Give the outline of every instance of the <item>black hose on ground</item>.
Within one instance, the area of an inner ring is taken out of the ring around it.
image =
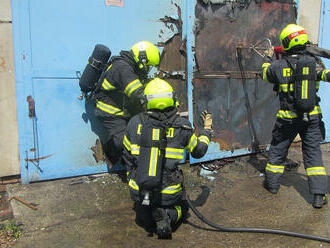
[[[313,240],[330,243],[330,239],[325,237],[315,236],[311,235],[292,232],[288,231],[273,229],[256,228],[230,227],[224,227],[215,223],[212,222],[202,215],[192,203],[190,200],[188,195],[186,193],[186,199],[189,206],[196,216],[202,221],[206,224],[214,228],[218,231],[225,232],[235,232],[254,233],[258,233],[271,234],[282,235],[301,238]]]

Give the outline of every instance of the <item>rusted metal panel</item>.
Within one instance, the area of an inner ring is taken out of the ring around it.
[[[166,17],[160,19],[170,31],[172,31],[173,36],[164,42],[157,44],[163,48],[161,60],[159,67],[159,71],[158,76],[170,82],[173,86],[180,103],[179,108],[179,112],[187,112],[188,110],[187,86],[186,75],[186,62],[187,64],[186,53],[185,40],[182,39],[182,14],[180,5],[175,4],[177,11],[177,18],[170,17],[166,16]],[[160,30],[160,37],[161,37],[165,30]]]
[[[246,48],[261,41],[265,38],[269,38],[274,46],[279,45],[278,37],[282,28],[288,23],[294,23],[296,19],[296,7],[293,1],[222,1],[222,3],[214,4],[210,0],[206,5],[205,1],[198,0],[195,9],[195,59],[196,63],[193,81],[193,108],[195,124],[199,130],[202,124],[198,115],[206,108],[213,113],[214,119],[213,125],[214,129],[213,140],[207,155],[201,160],[191,160],[195,162],[252,153],[252,139],[251,126],[255,129],[256,137],[260,149],[265,149],[270,142],[271,134],[278,105],[278,100],[270,85],[258,76],[263,59],[251,49],[241,49],[244,74],[241,73],[237,58],[237,47]],[[249,110],[247,106],[248,102],[252,110]],[[242,87],[246,85],[246,93]]]

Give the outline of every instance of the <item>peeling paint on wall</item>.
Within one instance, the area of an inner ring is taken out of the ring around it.
[[[165,24],[165,29],[169,30],[172,35],[163,42],[159,42],[157,46],[163,47],[163,51],[161,57],[161,61],[159,67],[159,73],[157,76],[169,81],[174,88],[180,103],[179,110],[180,112],[184,112],[188,111],[187,96],[187,84],[185,79],[186,77],[185,73],[186,69],[186,61],[185,40],[182,40],[182,15],[180,6],[174,3],[177,10],[177,18],[166,16],[159,20]],[[167,33],[163,28],[160,32],[159,37],[164,40],[164,34]]]
[[[212,140],[220,144],[220,151],[232,151],[243,148],[251,149],[251,142],[252,138],[249,129],[248,113],[245,102],[246,98],[243,90],[240,69],[237,62],[236,51],[237,45],[247,48],[265,38],[269,38],[274,46],[279,45],[278,37],[281,30],[287,23],[292,23],[296,21],[296,7],[293,1],[210,1],[198,0],[195,11],[196,16],[195,29],[195,57],[196,65],[193,83],[194,88],[193,92],[195,121],[199,119],[199,114],[205,109],[212,111],[214,118],[214,134]],[[263,59],[250,49],[242,49],[242,61],[249,100],[251,104],[251,119],[256,130],[261,149],[265,148],[270,141],[272,129],[278,104],[278,100],[271,86],[262,81],[258,75]],[[197,122],[197,127],[201,128],[201,123]]]

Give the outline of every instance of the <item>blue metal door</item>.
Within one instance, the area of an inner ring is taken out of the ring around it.
[[[37,181],[106,172],[108,167],[103,163],[96,163],[89,148],[95,144],[96,136],[91,130],[90,123],[84,119],[85,107],[84,101],[76,99],[80,94],[78,83],[77,73],[82,72],[95,45],[99,43],[106,45],[111,49],[113,55],[118,54],[120,50],[129,49],[131,45],[140,40],[148,40],[156,44],[168,38],[176,31],[160,20],[166,16],[177,18],[181,5],[181,1],[165,0],[160,1],[148,0],[69,0],[48,1],[42,0],[11,0],[12,7],[14,42],[18,117],[20,162],[22,183]]]

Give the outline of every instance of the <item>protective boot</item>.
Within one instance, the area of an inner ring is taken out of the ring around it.
[[[152,212],[152,214],[153,218],[156,223],[156,231],[159,239],[171,239],[172,237],[172,233],[171,222],[170,218],[166,212],[166,210],[162,208],[155,208]]]
[[[279,188],[274,188],[270,187],[266,180],[265,180],[263,184],[265,189],[269,191],[269,192],[273,194],[277,194],[279,190]]]
[[[327,204],[327,198],[325,194],[315,194],[314,197],[313,204],[312,204],[314,208],[322,208],[323,206],[323,205]]]

